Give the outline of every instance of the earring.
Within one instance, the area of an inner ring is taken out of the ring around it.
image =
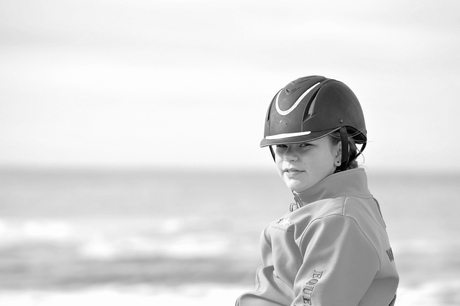
[[[336,166],[340,166],[341,165],[341,161],[340,160],[336,160],[335,162]]]

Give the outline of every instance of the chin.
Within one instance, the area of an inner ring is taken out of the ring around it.
[[[304,191],[311,187],[312,186],[306,185],[308,184],[303,184],[296,182],[289,181],[285,181],[286,184],[289,189],[293,192],[299,193]]]

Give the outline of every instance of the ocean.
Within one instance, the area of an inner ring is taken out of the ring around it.
[[[293,199],[276,172],[205,171],[154,169],[138,170],[14,169],[0,169],[0,305],[115,305],[233,305],[238,295],[253,288],[256,268],[260,265],[259,234],[265,226],[285,213]],[[413,306],[428,305],[447,306],[460,305],[460,173],[375,173],[368,171],[370,190],[380,203],[391,241],[400,277],[397,305]]]

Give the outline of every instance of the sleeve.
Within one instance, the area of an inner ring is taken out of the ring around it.
[[[256,274],[256,290],[244,294],[239,297],[236,302],[236,306],[284,306],[289,305],[294,298],[292,288],[289,286],[279,278],[274,275],[274,267],[271,258],[271,249],[272,249],[270,236],[267,233],[267,227],[262,233],[260,238],[263,262],[263,266],[259,267]]]
[[[303,256],[303,262],[296,277],[294,285],[294,292],[295,298],[292,305],[301,306],[301,305],[330,306],[338,305],[343,306],[356,306],[367,290],[380,268],[380,262],[376,251],[367,238],[362,232],[355,220],[349,217],[341,215],[332,215],[313,221],[305,230],[298,245]]]

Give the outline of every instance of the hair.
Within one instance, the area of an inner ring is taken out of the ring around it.
[[[348,138],[349,152],[347,164],[345,170],[348,170],[358,168],[358,163],[356,159],[360,153],[358,150],[355,139],[351,136],[349,134]],[[340,142],[341,140],[340,132],[336,131],[328,135],[334,145]],[[338,166],[335,172],[345,171],[344,170],[340,170]]]

